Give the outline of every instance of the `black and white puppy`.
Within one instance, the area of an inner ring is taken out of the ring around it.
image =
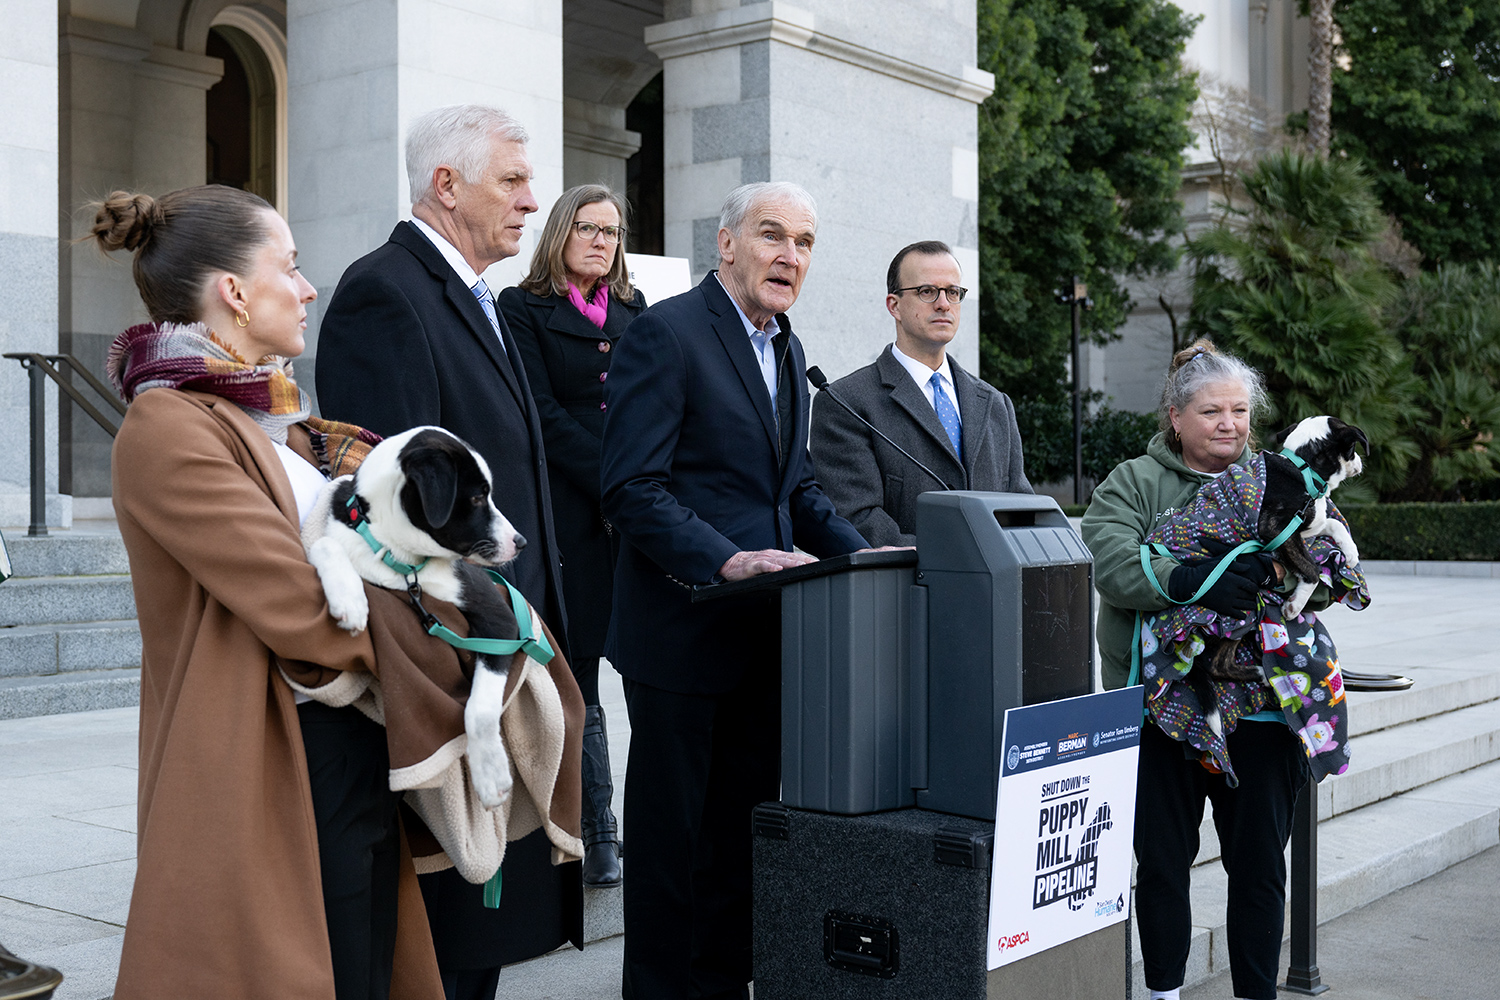
[[[1272,542],[1298,514],[1304,515],[1303,525],[1274,552],[1276,560],[1299,579],[1297,587],[1283,605],[1283,614],[1287,619],[1297,616],[1315,591],[1320,575],[1305,542],[1316,535],[1328,535],[1342,552],[1350,568],[1358,565],[1360,557],[1355,542],[1343,523],[1327,516],[1327,495],[1342,482],[1361,473],[1363,466],[1356,447],[1369,448],[1368,438],[1361,429],[1332,416],[1315,416],[1303,420],[1280,433],[1281,448],[1292,451],[1327,483],[1316,500],[1310,496],[1301,468],[1277,450],[1264,451],[1266,483],[1257,526],[1260,541]],[[1192,670],[1186,678],[1204,706],[1216,703],[1208,680],[1254,682],[1263,679],[1258,666],[1241,666],[1234,661],[1239,639],[1209,639],[1205,671]],[[1217,708],[1206,714],[1209,726],[1216,734],[1222,731]]]
[[[513,640],[519,629],[507,596],[498,590],[479,566],[499,566],[513,560],[526,541],[491,501],[492,479],[485,460],[459,438],[442,428],[426,425],[386,439],[375,447],[353,475],[332,480],[323,490],[303,527],[303,543],[310,563],[317,569],[333,616],[344,629],[356,634],[368,625],[368,604],[361,580],[392,589],[408,590],[409,577],[389,566],[383,557],[387,550],[396,562],[420,568],[414,575],[423,593],[456,605],[465,613],[472,635]],[[486,809],[502,806],[512,787],[509,762],[499,729],[510,658],[476,654],[474,674],[465,713],[466,750],[473,787]],[[383,549],[378,553],[355,528],[362,522]]]
[[[1302,529],[1280,547],[1277,557],[1300,581],[1284,608],[1288,617],[1295,617],[1306,604],[1318,583],[1318,569],[1309,555],[1305,540],[1321,534],[1330,537],[1341,551],[1349,567],[1356,567],[1360,560],[1357,547],[1345,524],[1327,516],[1327,495],[1343,481],[1360,474],[1364,468],[1356,447],[1370,448],[1367,435],[1360,429],[1332,416],[1314,416],[1286,429],[1281,436],[1281,448],[1292,451],[1328,484],[1307,511],[1309,498],[1302,471],[1289,459],[1276,452],[1266,452],[1266,491],[1260,511],[1258,528],[1261,540],[1272,541],[1296,515],[1307,509]]]

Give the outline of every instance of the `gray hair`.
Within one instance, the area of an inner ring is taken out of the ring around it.
[[[1249,398],[1252,416],[1267,404],[1267,396],[1262,375],[1237,357],[1219,352],[1208,339],[1200,339],[1174,355],[1165,378],[1160,400],[1159,423],[1172,439],[1169,411],[1174,408],[1181,412],[1187,409],[1195,397],[1206,387],[1225,382],[1238,382],[1244,387]]]
[[[524,144],[530,140],[527,132],[516,120],[500,109],[482,105],[469,104],[441,107],[418,116],[410,125],[407,136],[405,156],[412,203],[420,202],[430,191],[434,171],[440,166],[449,166],[468,182],[473,182],[482,176],[491,155],[491,137]]]
[[[807,211],[812,216],[814,233],[817,228],[817,205],[811,194],[804,188],[796,183],[784,182],[760,182],[745,184],[733,189],[726,198],[720,213],[719,227],[736,234],[740,233],[750,210],[759,202],[766,200],[790,200]]]

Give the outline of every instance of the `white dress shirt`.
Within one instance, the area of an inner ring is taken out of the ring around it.
[[[778,386],[778,377],[776,356],[772,339],[781,331],[774,315],[768,320],[764,330],[758,330],[748,318],[733,297],[728,295],[749,337],[771,400],[773,415],[776,415],[776,405]]]
[[[480,279],[480,275],[476,273],[458,250],[432,227],[420,219],[413,217],[412,223],[438,250],[468,288],[472,289]]]
[[[892,343],[892,356],[903,366],[917,384],[929,404],[936,410],[933,390],[930,380],[935,370],[926,364],[908,357],[896,345]],[[949,362],[945,354],[940,368],[936,369],[944,388],[956,410],[958,406],[956,388],[952,380]]]

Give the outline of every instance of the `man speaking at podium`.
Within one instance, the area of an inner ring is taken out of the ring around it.
[[[886,305],[896,324],[896,337],[875,362],[833,383],[830,391],[911,455],[904,455],[834,400],[820,399],[811,414],[811,452],[828,495],[838,509],[873,545],[915,545],[917,495],[934,490],[1034,493],[1024,473],[1021,442],[1012,403],[1006,395],[962,369],[945,351],[957,332],[964,290],[959,265],[947,244],[934,240],[908,245],[896,254],[888,270]]]
[[[751,814],[755,804],[779,798],[780,710],[780,620],[776,592],[691,604],[691,586],[734,580],[814,561],[792,546],[821,558],[865,549],[867,541],[838,514],[815,480],[806,449],[809,398],[803,351],[784,314],[800,293],[816,234],[816,208],[809,193],[793,183],[764,183],[737,187],[724,202],[717,239],[721,266],[694,289],[655,305],[634,321],[620,340],[606,386],[601,475],[604,515],[622,536],[607,656],[623,677],[631,727],[624,814],[628,827],[623,994],[626,1000],[747,999],[751,968]]]

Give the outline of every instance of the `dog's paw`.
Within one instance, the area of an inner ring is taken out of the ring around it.
[[[318,572],[331,615],[341,627],[352,634],[357,634],[366,628],[368,623],[368,602],[362,581],[347,556],[331,538],[325,537],[316,541],[308,550],[308,559]]]
[[[484,808],[491,810],[500,808],[509,798],[513,784],[508,757],[498,733],[476,739],[474,734],[470,734],[468,742],[468,753],[470,776],[475,792]]]
[[[356,593],[357,599],[352,598],[347,594],[337,595],[327,590],[330,613],[342,629],[356,635],[365,630],[368,624],[368,604],[362,587]]]
[[[1344,551],[1346,564],[1350,569],[1358,567],[1360,560],[1359,552],[1355,544],[1351,539]]]
[[[1299,583],[1297,587],[1284,604],[1283,615],[1284,619],[1292,619],[1298,617],[1315,590],[1316,584],[1304,581]]]

